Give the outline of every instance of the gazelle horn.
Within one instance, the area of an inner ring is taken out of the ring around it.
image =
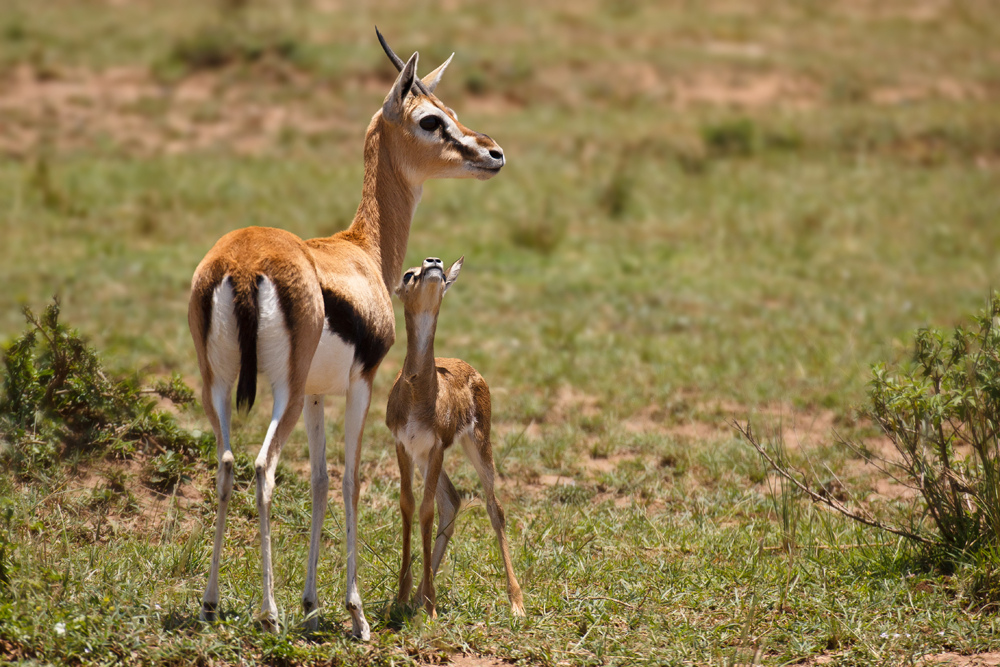
[[[391,49],[383,36],[376,26],[376,33],[379,41],[384,51],[399,72],[402,70],[406,63]],[[419,77],[415,77],[413,84],[423,95],[431,95],[430,91],[422,82]]]

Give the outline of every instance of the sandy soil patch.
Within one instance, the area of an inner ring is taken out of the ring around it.
[[[807,79],[778,72],[749,73],[705,71],[677,80],[671,87],[673,102],[679,106],[711,105],[745,109],[755,109],[767,107],[778,107],[796,109],[805,109],[817,106],[822,94],[821,87]]]
[[[295,81],[302,76],[291,71],[278,77],[260,76],[247,83],[229,81],[226,72],[196,74],[170,84],[159,82],[143,68],[119,67],[98,72],[77,68],[41,73],[28,66],[19,66],[0,77],[0,115],[7,121],[0,126],[0,151],[15,156],[28,155],[42,147],[73,149],[108,140],[127,152],[139,154],[174,153],[223,147],[241,154],[259,153],[282,139],[289,131],[307,135],[334,132],[339,127],[343,98],[326,86],[314,86],[306,99],[269,100],[288,86],[304,87],[307,83]]]

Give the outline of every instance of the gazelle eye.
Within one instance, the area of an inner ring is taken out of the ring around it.
[[[441,121],[439,117],[431,115],[422,118],[419,122],[421,128],[427,131],[434,131],[441,125]]]
[[[403,282],[404,284],[408,284],[413,277],[413,273],[412,272],[408,272],[404,274],[403,278]]]

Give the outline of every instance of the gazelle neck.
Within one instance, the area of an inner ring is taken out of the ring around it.
[[[434,351],[434,343],[437,321],[437,312],[425,312],[417,313],[405,312],[407,335],[407,351],[402,371],[402,375],[410,384],[418,400],[426,398],[432,402],[436,400],[437,388],[437,376]]]
[[[380,111],[373,118],[366,133],[364,152],[364,176],[361,202],[346,236],[371,253],[380,263],[385,284],[391,290],[399,281],[407,246],[411,222],[422,193],[422,184],[414,185],[408,180],[397,155],[401,147],[395,146]]]

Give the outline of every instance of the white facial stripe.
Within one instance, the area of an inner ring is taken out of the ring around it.
[[[442,137],[447,141],[452,141],[460,143],[467,149],[477,152],[481,150],[474,135],[469,134],[461,129],[456,122],[457,116],[450,115],[428,100],[423,100],[414,112],[413,118],[418,126],[422,119],[429,116],[434,116],[438,118],[442,127],[430,131],[421,129],[416,133],[418,137],[430,143],[435,143]],[[453,115],[455,113],[449,109]]]

